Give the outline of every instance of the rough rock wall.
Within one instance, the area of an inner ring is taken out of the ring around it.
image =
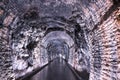
[[[94,47],[92,43],[94,43],[96,41],[96,44],[94,45],[100,44],[99,41],[102,38],[100,38],[96,40],[92,40],[93,37],[94,39],[94,35],[96,35],[94,32],[94,28],[95,30],[101,22],[101,20],[102,22],[104,18],[103,18],[106,14],[107,10],[108,12],[110,8],[113,4],[111,0],[106,0],[108,1],[102,0],[98,0],[100,1],[88,1],[90,2],[84,1],[80,1],[84,4],[80,4],[79,9],[76,8],[74,12],[73,11],[73,16],[72,16],[75,21],[79,24],[82,29],[81,33],[78,32],[77,34],[79,35],[75,35],[78,40],[78,41],[76,41],[78,45],[76,46],[79,48],[77,52],[76,52],[74,56],[75,56],[73,60],[74,64],[72,65],[79,71],[81,71],[85,69],[86,70],[89,72],[90,72],[94,69],[91,68],[95,66],[91,65],[92,59],[94,59],[93,55],[92,54],[93,52],[91,51],[95,51],[95,49],[99,48],[99,46],[95,47],[97,46]],[[98,56],[100,56],[102,55],[98,52],[96,52]],[[84,37],[83,39],[83,36],[82,39],[79,37],[83,35]],[[85,37],[85,39],[86,42],[84,42],[83,41]],[[96,62],[95,64],[97,63],[95,58],[94,62]],[[78,65],[83,65],[83,67],[82,67]],[[82,42],[83,44],[78,44]],[[100,64],[99,60],[98,63],[99,64]],[[86,45],[85,43],[86,43],[88,44]],[[100,36],[95,36],[98,37]],[[88,66],[89,68],[86,67]],[[77,32],[76,30],[75,32]],[[83,34],[81,34],[82,32]],[[95,34],[93,35],[91,34]],[[79,41],[80,39],[81,41]],[[82,55],[82,59],[81,57]],[[91,74],[93,74],[92,72]],[[79,11],[80,10],[82,11]],[[80,54],[77,54],[78,53]],[[84,66],[85,65],[87,66]],[[82,68],[84,69],[81,69]]]
[[[13,76],[13,73],[11,65],[12,65],[11,55],[12,57],[11,52],[11,48],[10,50],[8,39],[9,41],[8,36],[8,30],[5,26],[4,28],[0,29],[0,72],[1,76],[0,74],[0,80],[9,80],[7,79],[11,80]]]
[[[103,23],[98,26],[99,27],[95,29],[93,33],[93,37],[92,48],[93,46],[92,50],[91,67],[90,80],[118,80],[120,79],[119,74],[120,74],[119,71],[119,63],[120,65],[119,61],[120,57],[119,59],[119,44],[120,46],[119,39],[120,39],[119,34],[120,34],[119,31],[120,26],[119,25],[119,8],[116,7],[116,10],[112,12],[110,16],[106,19],[108,20],[103,21]]]
[[[95,26],[100,23],[100,22],[102,18],[113,4],[111,0],[106,0],[108,1],[104,0],[91,0],[86,4],[81,4],[80,7],[81,5],[82,14],[82,18],[83,18],[86,25],[86,28],[87,26],[89,30],[95,29],[94,28]]]
[[[13,20],[13,18],[16,16],[9,10],[8,9],[9,0],[1,0],[0,3],[0,80],[12,80],[14,77],[12,69],[12,61],[11,56],[12,56],[11,52],[12,52],[9,42],[10,41],[9,38],[9,29],[10,27],[9,26]]]
[[[15,24],[11,25],[11,33],[10,31],[11,37],[11,44],[13,51],[13,68],[16,74],[16,78],[17,77],[21,76],[33,70],[34,68],[39,67],[45,64],[46,64],[47,60],[47,54],[41,54],[40,46],[41,44],[40,45],[41,41],[42,36],[43,38],[44,30],[41,29],[42,26],[38,24],[37,26],[37,20],[34,19],[30,21],[27,21],[29,20],[25,18],[21,19],[17,17],[16,18],[14,21],[14,23]],[[36,18],[35,16],[33,17],[32,18]],[[29,19],[31,19],[31,18],[30,16]]]

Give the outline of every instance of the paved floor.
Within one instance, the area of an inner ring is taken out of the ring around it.
[[[30,80],[76,80],[75,76],[74,75],[70,69],[69,69],[64,60],[60,59],[56,59],[52,62],[46,67],[38,73],[31,78]]]

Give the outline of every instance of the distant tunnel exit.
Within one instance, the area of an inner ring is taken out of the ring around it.
[[[55,40],[52,40],[48,43],[47,48],[48,57],[49,59],[48,58],[49,61],[53,59],[53,58],[60,57],[66,60],[67,61],[68,61],[69,55],[69,48],[67,44],[67,43],[62,40],[58,39],[53,39]]]

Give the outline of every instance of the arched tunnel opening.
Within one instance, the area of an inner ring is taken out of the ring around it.
[[[52,40],[47,44],[47,48],[48,58],[49,58],[48,61],[50,61],[55,58],[59,57],[65,59],[67,61],[68,61],[69,55],[69,48],[67,44],[62,40],[54,39],[56,40]]]
[[[0,80],[120,80],[120,22],[120,0],[0,0],[0,75]]]

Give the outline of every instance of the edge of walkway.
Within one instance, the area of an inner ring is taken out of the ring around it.
[[[41,67],[36,67],[38,68],[32,69],[34,70],[28,73],[23,76],[17,78],[14,80],[29,80],[27,79],[31,77],[40,71],[52,62],[54,61],[52,60],[48,62],[48,63]]]
[[[65,61],[68,67],[69,69],[70,67],[70,69],[76,77],[77,79],[78,80],[83,80],[78,74],[75,70],[70,64]]]

